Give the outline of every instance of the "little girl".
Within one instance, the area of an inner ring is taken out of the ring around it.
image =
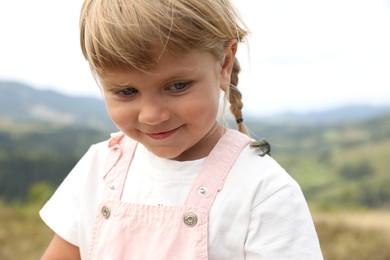
[[[42,218],[56,234],[42,259],[160,259],[169,260],[216,259],[322,259],[319,243],[307,205],[299,186],[272,158],[253,148],[253,140],[248,137],[241,113],[242,104],[240,92],[237,88],[239,67],[236,55],[238,43],[244,40],[247,32],[239,21],[229,0],[85,0],[81,13],[80,24],[81,48],[101,88],[110,117],[120,130],[107,141],[93,145],[78,163],[40,212]],[[231,111],[237,122],[239,131],[228,129],[219,123],[217,119],[221,89],[231,106]]]

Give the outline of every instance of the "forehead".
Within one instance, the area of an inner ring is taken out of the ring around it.
[[[151,77],[155,77],[184,76],[198,73],[202,71],[215,72],[220,62],[215,57],[215,56],[208,52],[191,52],[193,53],[179,54],[171,54],[167,53],[163,55],[148,68],[142,70],[134,68],[125,67],[106,70],[99,73],[99,76],[103,82],[109,82],[118,81],[118,75],[142,75]]]

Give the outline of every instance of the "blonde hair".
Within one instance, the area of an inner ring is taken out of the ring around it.
[[[203,51],[210,52],[219,60],[223,59],[224,49],[231,40],[235,39],[239,42],[243,41],[248,32],[239,17],[229,0],[97,0],[85,0],[80,14],[80,41],[83,54],[88,61],[93,73],[98,76],[104,71],[126,68],[144,70],[151,69],[163,53],[181,54],[196,51]],[[230,109],[237,122],[240,131],[248,134],[242,119],[242,105],[241,94],[237,87],[240,68],[237,60],[235,58],[230,87],[225,92],[230,105]]]

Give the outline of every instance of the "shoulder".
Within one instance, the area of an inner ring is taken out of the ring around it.
[[[288,183],[294,181],[284,168],[273,158],[269,155],[259,156],[257,151],[251,148],[248,144],[242,151],[237,160],[234,166],[235,170],[245,170],[245,174],[248,174],[252,178],[256,180],[272,180],[279,181],[283,183]]]
[[[257,150],[251,149],[248,144],[241,152],[231,170],[226,181],[226,184],[230,183],[234,185],[239,185],[241,190],[245,189],[247,194],[251,194],[258,202],[265,200],[282,189],[287,188],[300,192],[300,187],[296,182],[276,160],[267,155],[263,156],[259,156]],[[257,204],[254,200],[253,203]]]
[[[88,178],[95,178],[103,174],[107,160],[112,152],[114,150],[121,146],[125,141],[131,142],[128,137],[123,134],[119,132],[111,135],[108,139],[92,144],[76,164],[68,175],[66,179],[70,180],[79,181],[84,181]]]

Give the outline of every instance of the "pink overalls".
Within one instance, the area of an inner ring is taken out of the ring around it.
[[[100,211],[96,218],[88,259],[138,259],[156,260],[160,259],[169,260],[177,259],[184,260],[208,260],[208,213],[216,195],[222,189],[226,176],[243,148],[252,141],[249,137],[234,130],[228,130],[219,141],[206,160],[204,165],[193,185],[183,206],[162,206],[131,204],[121,201],[122,192],[130,163],[137,143],[122,135],[115,137],[111,140],[112,152],[107,164],[107,173],[104,178],[105,185],[103,199],[99,207]]]

